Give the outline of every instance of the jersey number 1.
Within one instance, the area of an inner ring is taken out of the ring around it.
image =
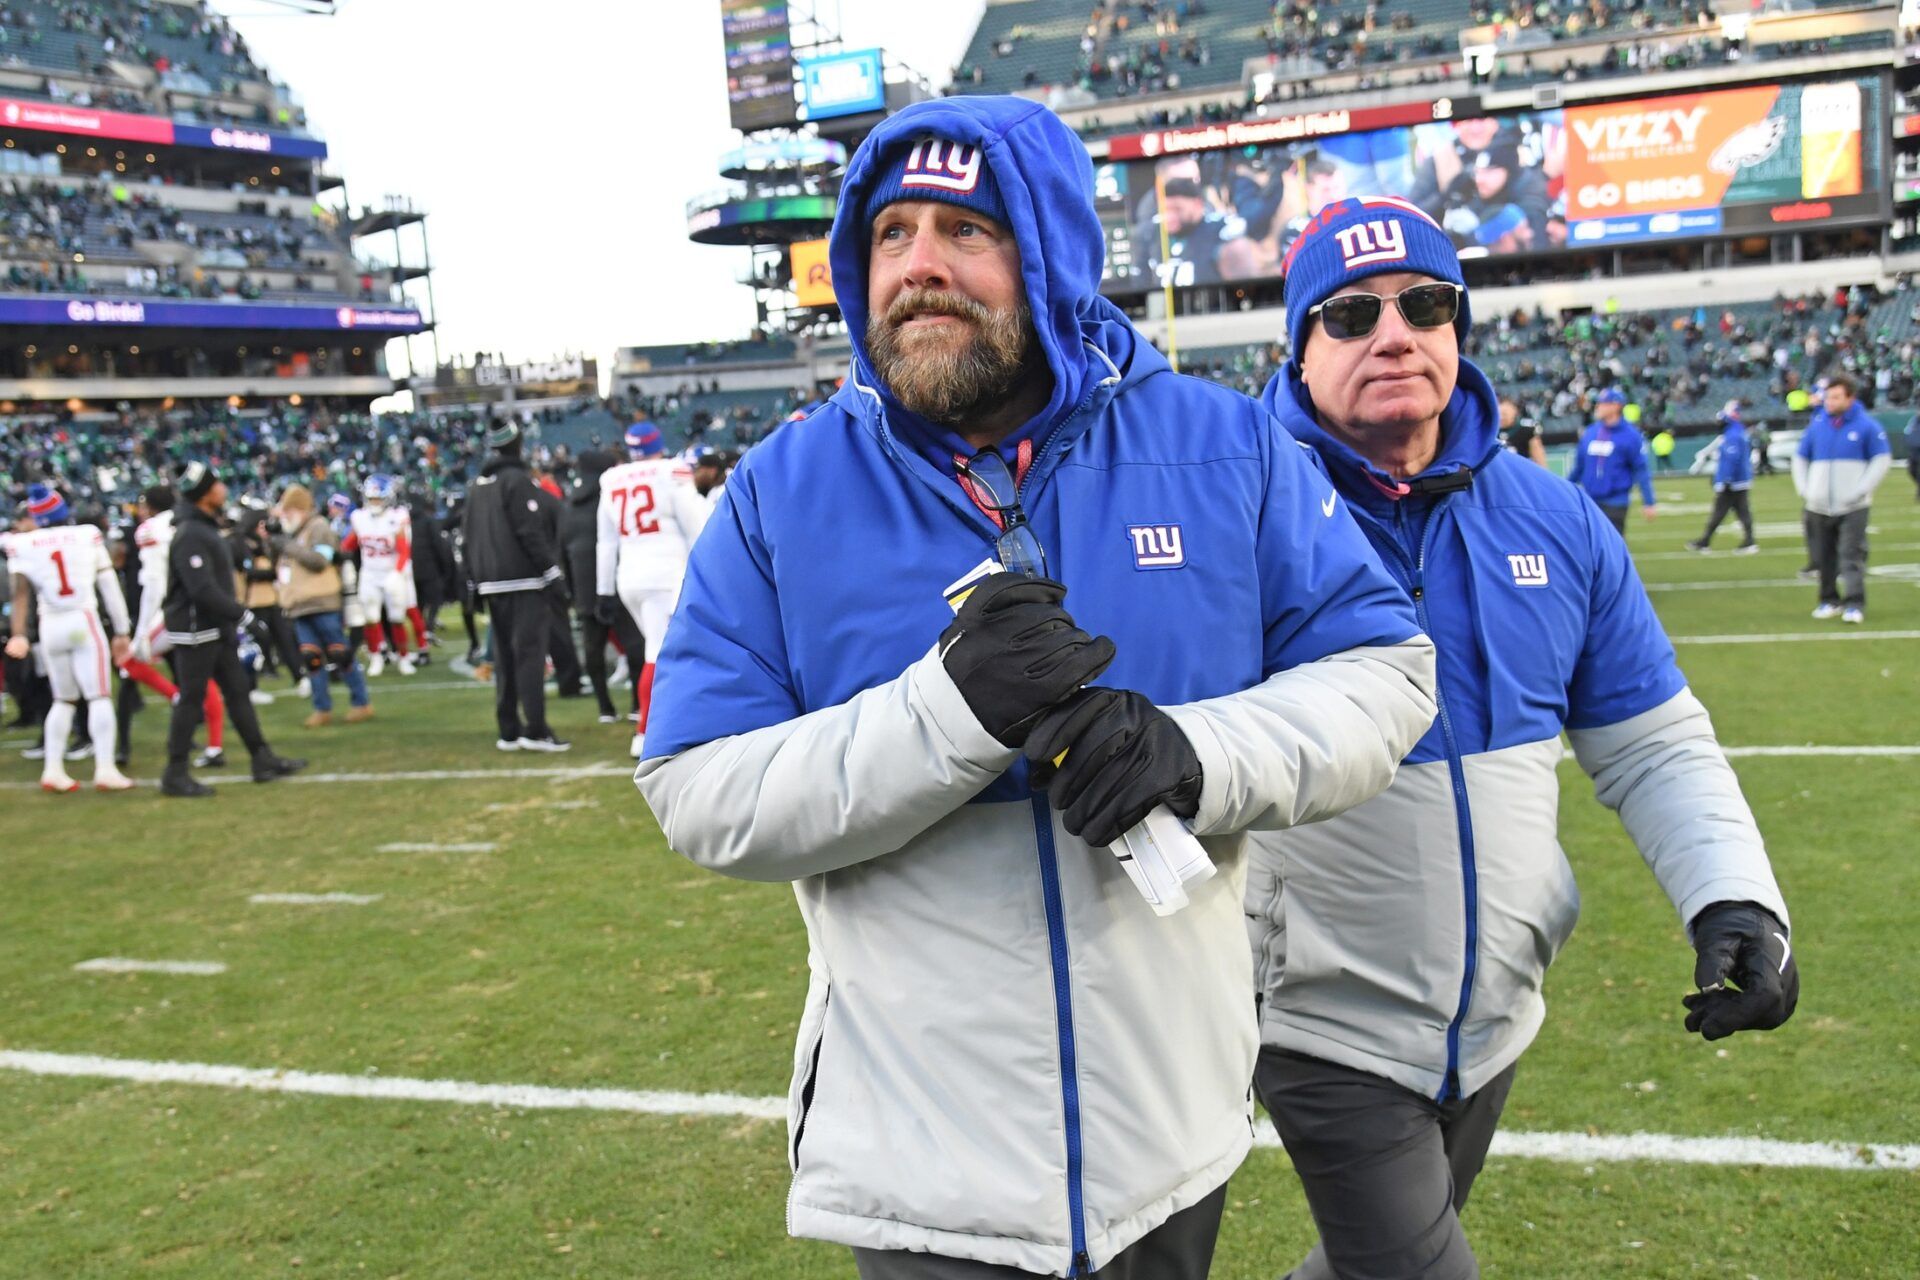
[[[653,533],[659,530],[659,521],[647,515],[655,509],[654,495],[650,485],[637,484],[628,489],[614,491],[621,507],[619,526],[622,536]]]
[[[62,550],[55,550],[49,555],[55,567],[59,578],[60,586],[59,595],[68,596],[74,594],[64,561],[64,554]]]

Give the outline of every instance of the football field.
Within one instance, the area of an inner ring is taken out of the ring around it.
[[[596,725],[591,698],[550,703],[568,756],[495,752],[489,692],[437,664],[415,677],[375,680],[375,720],[311,732],[283,683],[261,717],[277,749],[313,762],[293,783],[251,786],[236,733],[218,797],[192,803],[135,793],[43,796],[20,729],[0,743],[0,1277],[764,1277],[852,1277],[845,1250],[785,1237],[785,1094],[806,978],[805,941],[790,889],[712,876],[670,853],[629,779],[625,726]],[[1920,507],[1897,469],[1875,504],[1867,624],[1811,620],[1796,503],[1784,476],[1758,482],[1761,554],[1731,556],[1738,530],[1722,528],[1714,555],[1687,553],[1711,499],[1704,479],[1662,478],[1660,519],[1632,521],[1628,538],[1692,685],[1710,709],[1759,820],[1792,911],[1804,989],[1797,1014],[1781,1031],[1706,1044],[1681,1029],[1693,958],[1678,920],[1617,823],[1574,764],[1562,764],[1562,839],[1583,887],[1583,921],[1548,979],[1548,1023],[1521,1066],[1499,1143],[1465,1216],[1486,1275],[1512,1277],[1912,1277],[1920,1273]],[[1312,1225],[1282,1150],[1258,1148],[1233,1181],[1214,1276],[1266,1280],[1300,1259]],[[136,723],[133,777],[157,777],[167,709],[151,699]],[[1506,660],[1528,662],[1529,637],[1513,635]]]

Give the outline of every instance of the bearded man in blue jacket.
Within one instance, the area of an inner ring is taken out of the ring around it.
[[[1405,599],[1303,450],[1251,399],[1176,373],[1097,291],[1104,253],[1087,150],[1057,116],[1020,98],[963,98],[909,107],[875,130],[849,163],[832,235],[830,266],[855,349],[849,379],[828,403],[747,454],[695,548],[658,665],[650,730],[636,779],[673,849],[718,873],[793,884],[808,933],[810,980],[790,1089],[790,1232],[851,1245],[862,1277],[967,1280],[1033,1275],[1198,1280],[1207,1273],[1227,1180],[1252,1143],[1247,1087],[1258,1042],[1240,911],[1246,830],[1324,818],[1379,792],[1431,719],[1431,648]],[[1219,870],[1176,915],[1157,917],[1106,846],[1161,803],[1187,820]],[[991,555],[1002,564],[952,611],[946,590]]]
[[[1518,1060],[1543,1022],[1543,974],[1576,923],[1578,890],[1556,836],[1562,729],[1604,804],[1616,809],[1698,951],[1685,1026],[1709,1039],[1784,1022],[1798,999],[1784,904],[1758,831],[1705,710],[1690,692],[1611,518],[1584,494],[1500,446],[1495,389],[1458,351],[1471,321],[1459,259],[1446,233],[1413,204],[1382,196],[1326,208],[1288,256],[1284,284],[1292,357],[1263,393],[1280,424],[1321,459],[1348,508],[1408,596],[1438,652],[1438,716],[1385,793],[1339,817],[1256,839],[1247,903],[1261,992],[1263,1045],[1255,1080],[1304,1185],[1321,1237],[1293,1280],[1459,1280],[1479,1274],[1458,1217],[1493,1136]]]

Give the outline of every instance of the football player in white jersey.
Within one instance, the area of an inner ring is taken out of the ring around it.
[[[92,525],[74,525],[65,499],[47,484],[29,486],[29,504],[37,529],[5,535],[7,564],[13,583],[13,633],[5,649],[16,660],[27,656],[30,646],[25,632],[30,590],[37,601],[41,660],[55,699],[45,719],[42,788],[48,792],[71,793],[80,785],[65,770],[65,750],[80,700],[86,700],[88,728],[94,747],[96,789],[104,791],[126,790],[133,785],[114,763],[115,722],[111,697],[110,663],[125,657],[131,624],[124,596],[100,530]],[[112,631],[110,641],[101,624],[100,604],[104,599]]]
[[[643,420],[628,428],[625,438],[631,460],[602,474],[598,522],[596,577],[597,614],[611,624],[616,606],[624,606],[638,626],[646,651],[636,678],[638,714],[631,755],[640,757],[649,710],[654,665],[681,587],[690,551],[711,510],[693,487],[691,468],[681,461],[665,457],[663,438],[657,426]]]
[[[137,506],[141,519],[134,536],[138,565],[139,598],[130,651],[119,658],[117,665],[124,679],[133,680],[171,703],[178,692],[176,685],[154,665],[173,648],[167,636],[161,606],[167,590],[168,551],[173,535],[174,490],[168,485],[156,485],[144,491]],[[208,746],[194,761],[199,767],[222,767],[225,763],[223,747],[225,712],[224,699],[217,686],[210,682],[203,704]]]
[[[376,676],[384,672],[389,635],[401,675],[412,675],[417,670],[408,650],[407,625],[419,616],[411,563],[411,514],[394,501],[396,486],[392,476],[375,474],[368,477],[363,488],[364,505],[348,516],[349,532],[342,542],[342,552],[359,554],[358,589],[359,602],[366,619],[366,639],[370,657],[368,676]],[[425,625],[416,623],[416,639]]]

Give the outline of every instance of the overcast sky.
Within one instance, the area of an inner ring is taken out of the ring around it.
[[[742,337],[754,322],[751,294],[733,278],[744,271],[747,251],[694,245],[686,236],[685,201],[720,184],[715,160],[740,140],[728,125],[719,0],[542,0],[341,0],[333,16],[295,16],[265,0],[210,0],[243,33],[256,59],[301,100],[356,208],[399,193],[427,212],[442,359],[486,349],[519,361],[572,352],[609,358],[616,346]],[[821,0],[820,15],[855,48],[877,45],[942,85],[977,25],[986,0],[910,5],[893,0]],[[373,252],[389,258],[392,240],[381,236]]]

